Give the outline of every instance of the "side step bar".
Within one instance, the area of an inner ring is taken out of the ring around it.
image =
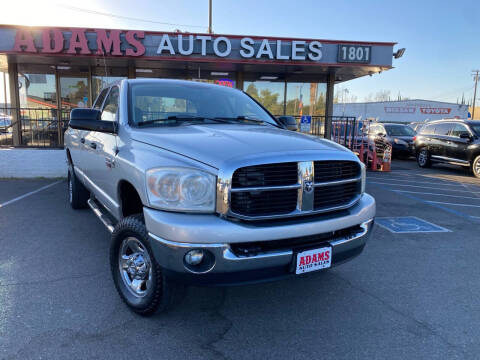
[[[112,221],[109,216],[105,213],[103,208],[104,207],[99,204],[93,199],[89,199],[87,202],[89,206],[97,217],[98,217],[108,230],[111,233],[113,233],[114,227],[114,225]]]

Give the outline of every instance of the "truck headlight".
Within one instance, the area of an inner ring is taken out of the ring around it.
[[[189,168],[157,168],[146,171],[147,192],[150,205],[153,207],[164,210],[192,212],[213,212],[215,208],[215,197],[216,177],[203,171]]]
[[[366,167],[364,163],[360,163],[361,169],[361,193],[362,195],[365,191],[366,183]]]

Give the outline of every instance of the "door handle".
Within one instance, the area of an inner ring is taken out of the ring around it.
[[[96,149],[97,148],[97,144],[93,142],[92,143],[91,141],[90,146],[92,149]]]
[[[81,138],[80,141],[83,145],[85,142],[85,138]]]

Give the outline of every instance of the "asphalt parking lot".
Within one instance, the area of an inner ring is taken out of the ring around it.
[[[432,359],[477,358],[480,351],[480,268],[478,260],[480,249],[480,181],[453,167],[435,166],[431,169],[419,169],[413,161],[395,161],[392,173],[369,173],[367,191],[376,197],[379,222],[363,254],[342,266],[315,275],[265,284],[226,288],[189,288],[182,302],[170,312],[149,318],[140,317],[130,312],[117,295],[110,276],[108,260],[109,234],[90,210],[72,211],[66,201],[66,181],[40,180],[0,180],[0,359],[47,359],[86,358],[117,359],[131,358],[154,359],[309,359],[333,358],[337,359],[372,358],[384,359],[427,358]],[[426,229],[416,223],[390,217],[413,217],[442,228],[437,232],[415,232]],[[405,233],[396,233],[386,229],[390,223],[392,230],[404,228]]]

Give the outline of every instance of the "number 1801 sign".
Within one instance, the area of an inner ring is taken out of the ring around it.
[[[343,63],[347,62],[358,63],[370,63],[371,57],[371,46],[347,45],[338,45],[338,62],[343,62]]]

